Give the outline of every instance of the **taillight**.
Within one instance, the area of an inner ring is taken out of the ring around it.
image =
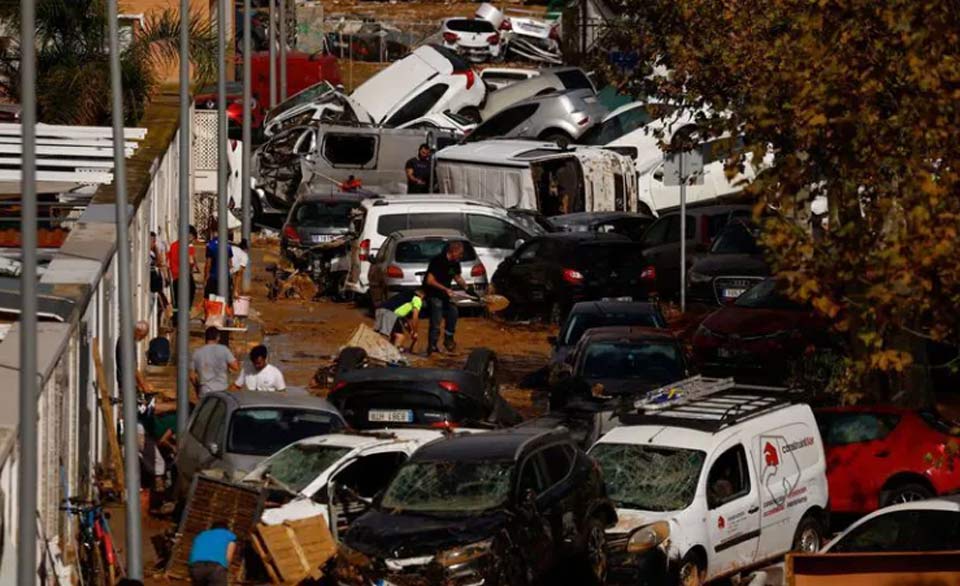
[[[445,42],[453,44],[459,40],[459,36],[457,34],[450,32],[446,32],[442,35]]]
[[[340,390],[346,386],[348,384],[344,381],[340,381],[335,384],[335,385],[331,393],[334,393]]]
[[[590,121],[590,120],[589,116],[586,116],[578,121],[578,125],[583,126],[587,125]]]
[[[487,39],[488,44],[492,45],[496,45],[499,44],[500,40],[500,35],[497,33],[493,33],[495,34],[490,35]]]
[[[451,393],[460,393],[460,385],[453,381],[439,381],[438,384],[439,387]]]
[[[446,420],[431,423],[429,427],[433,429],[453,430],[457,428],[457,424],[451,422]]]
[[[562,273],[562,277],[564,281],[573,284],[582,284],[584,280],[584,276],[578,271],[574,269],[563,269]]]
[[[485,267],[482,263],[478,263],[473,266],[470,273],[472,277],[481,277],[486,275]]]
[[[360,242],[359,249],[360,247],[359,256],[359,261],[363,262],[367,261],[369,257],[370,247],[370,239],[366,239]]]
[[[649,265],[642,270],[640,275],[640,279],[644,281],[656,281],[656,269],[654,265]]]
[[[457,74],[466,75],[466,88],[467,90],[471,89],[474,84],[475,80],[475,72],[471,69],[466,69],[466,70],[454,72]]]
[[[558,41],[560,40],[560,36],[559,27],[555,24],[551,29],[549,33],[549,38]]]
[[[499,30],[507,31],[511,31],[512,29],[512,24],[509,19],[505,18],[501,23],[499,27],[501,29]]]
[[[404,274],[401,268],[395,265],[388,265],[386,272],[386,276],[389,278],[403,278]]]
[[[289,240],[297,242],[300,242],[300,238],[299,235],[294,227],[290,225],[286,225],[283,232],[285,237]]]

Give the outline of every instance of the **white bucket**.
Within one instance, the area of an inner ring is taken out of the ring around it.
[[[237,296],[233,303],[233,314],[237,317],[248,317],[249,315],[251,301],[251,297],[247,296]]]

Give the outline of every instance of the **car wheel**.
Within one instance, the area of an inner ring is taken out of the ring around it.
[[[589,577],[592,584],[599,586],[605,584],[607,575],[608,565],[608,560],[606,552],[606,536],[604,526],[601,520],[595,518],[590,520],[586,537],[584,554],[589,572]]]
[[[679,567],[677,582],[679,586],[700,586],[704,584],[705,578],[706,563],[701,554],[696,551],[690,551],[682,560]]]
[[[493,406],[498,395],[498,385],[497,380],[498,370],[498,366],[496,354],[491,350],[484,348],[480,348],[472,351],[468,357],[465,366],[465,370],[475,374],[480,378],[482,391],[484,400],[487,405]]]
[[[481,116],[478,108],[470,106],[464,108],[460,110],[458,114],[468,119],[475,124],[479,124],[481,121]]]
[[[362,368],[367,357],[367,353],[364,349],[357,347],[347,347],[342,350],[338,356],[335,374],[335,379],[340,379],[341,375],[348,372]]]
[[[885,507],[895,504],[899,504],[918,501],[932,498],[934,495],[932,491],[924,485],[917,483],[908,482],[881,493],[880,503],[881,507]]]
[[[540,140],[557,144],[560,148],[565,149],[571,144],[572,140],[570,136],[561,131],[547,131],[540,136]]]
[[[821,522],[813,514],[808,514],[800,521],[795,534],[793,542],[792,551],[804,553],[814,553],[818,552],[824,539],[826,532]]]

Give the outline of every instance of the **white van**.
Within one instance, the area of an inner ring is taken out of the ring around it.
[[[394,232],[411,229],[432,228],[452,229],[466,234],[472,243],[488,275],[493,275],[500,263],[525,241],[540,234],[535,225],[523,218],[515,218],[512,212],[498,205],[459,195],[418,194],[414,195],[391,195],[365,200],[361,206],[363,219],[351,252],[351,266],[346,285],[347,290],[360,294],[366,294],[369,288],[368,274],[371,259],[375,258],[385,240]]]
[[[611,577],[679,572],[681,584],[695,584],[735,575],[773,560],[792,550],[817,551],[826,536],[828,493],[823,445],[811,407],[793,401],[787,390],[734,384],[733,380],[694,377],[654,391],[635,414],[620,415],[621,425],[600,438],[589,452],[602,468],[609,495],[617,507],[618,524],[607,532]]]

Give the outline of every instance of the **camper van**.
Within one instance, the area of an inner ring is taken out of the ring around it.
[[[491,140],[451,146],[436,154],[436,171],[440,190],[446,193],[464,194],[510,208],[536,209],[546,216],[588,211],[621,211],[654,213],[652,202],[638,200],[635,166],[630,158],[608,150],[593,148],[562,149],[555,144],[520,140]]]

